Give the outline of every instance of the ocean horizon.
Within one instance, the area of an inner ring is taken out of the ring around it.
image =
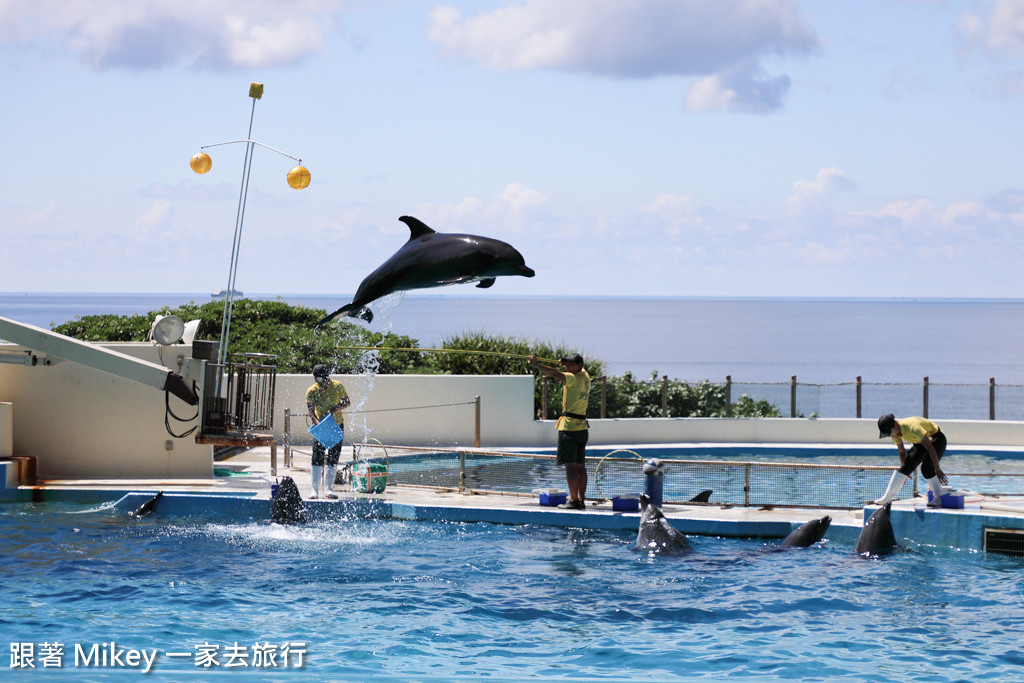
[[[376,317],[368,329],[410,336],[426,348],[440,345],[444,339],[470,332],[569,346],[605,362],[609,375],[632,373],[639,378],[667,375],[670,379],[723,381],[727,375],[737,382],[788,382],[793,375],[805,383],[853,382],[859,375],[866,382],[921,382],[986,384],[991,377],[1001,384],[1024,384],[1024,299],[808,297],[513,296],[471,291],[465,294],[395,294],[371,305]],[[214,298],[208,293],[14,293],[0,293],[0,316],[46,328],[83,316],[103,314],[136,315],[190,303],[202,304]],[[348,295],[290,294],[249,294],[243,296],[332,311],[352,300]]]

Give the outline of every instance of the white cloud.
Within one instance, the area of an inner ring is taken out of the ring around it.
[[[737,111],[749,113],[762,113],[779,109],[790,87],[791,79],[783,74],[773,78],[768,76],[753,59],[747,61],[723,72],[699,79],[689,89],[686,96],[687,109],[698,112],[719,111]]]
[[[1024,58],[1024,4],[1018,0],[992,0],[983,15],[969,11],[962,14],[957,27],[961,34],[971,46],[996,55]]]
[[[492,198],[484,200],[474,197],[467,197],[456,202],[437,206],[426,204],[417,207],[420,218],[440,232],[480,231],[480,225],[500,226],[510,232],[527,232],[537,230],[540,224],[550,219],[543,212],[552,200],[549,196],[520,182],[512,182]],[[435,221],[439,227],[434,226],[430,221]]]
[[[801,18],[796,1],[734,0],[527,0],[467,18],[451,6],[439,6],[430,13],[429,37],[446,56],[473,60],[489,68],[510,71],[552,69],[619,78],[643,78],[669,75],[705,77],[690,95],[691,106],[701,109],[728,109],[751,112],[769,111],[778,107],[790,84],[787,76],[770,77],[759,68],[762,57],[807,52],[816,48],[819,40]]]
[[[139,216],[137,223],[139,232],[134,235],[136,239],[143,238],[148,239],[169,231],[174,215],[173,206],[169,200],[161,199],[153,202],[143,214]]]
[[[63,0],[37,0],[30,2],[0,2],[0,43],[53,43],[76,54],[92,68],[154,69],[184,64],[201,68],[221,69],[258,68],[293,65],[322,50],[327,34],[336,29],[335,17],[345,0],[299,0],[283,3],[272,0],[251,0],[242,3],[231,0],[178,0],[171,2],[160,0],[92,0],[88,2],[67,2]]]
[[[841,192],[856,189],[856,184],[848,178],[842,170],[835,167],[828,167],[819,170],[814,181],[800,180],[794,182],[792,194],[786,201],[789,206],[790,213],[795,215],[817,213],[830,210],[832,200]]]

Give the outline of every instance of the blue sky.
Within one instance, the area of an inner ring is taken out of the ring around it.
[[[365,276],[403,244],[409,233],[397,217],[412,214],[441,232],[468,232],[502,239],[517,247],[538,276],[501,278],[489,291],[459,285],[432,293],[531,295],[980,297],[1024,297],[1024,3],[1013,0],[812,0],[512,0],[451,2],[420,0],[253,0],[0,2],[0,57],[3,71],[5,163],[0,168],[0,292],[206,292],[226,286],[245,146],[213,147],[213,171],[194,175],[187,160],[204,145],[245,138],[252,106],[249,82],[263,82],[266,92],[255,108],[253,139],[301,158],[313,176],[308,189],[293,191],[284,180],[293,160],[260,148],[255,154],[237,276],[238,289],[254,293],[351,294]]]

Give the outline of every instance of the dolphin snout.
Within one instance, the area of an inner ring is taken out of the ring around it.
[[[535,271],[524,265],[519,267],[520,274],[526,277],[535,277]]]

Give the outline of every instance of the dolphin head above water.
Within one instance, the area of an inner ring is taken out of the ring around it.
[[[831,517],[825,516],[821,518],[808,521],[789,534],[784,540],[781,545],[783,547],[807,547],[821,540],[824,536],[831,524]]]
[[[536,273],[525,264],[524,258],[514,247],[500,240],[475,235],[438,233],[414,217],[403,216],[399,219],[410,228],[410,237],[404,245],[362,281],[352,301],[320,321],[318,325],[346,316],[358,317],[368,321],[372,320],[372,312],[366,307],[371,302],[394,292],[472,282],[478,282],[478,288],[492,287],[496,277],[517,275],[532,278]]]
[[[891,551],[900,547],[896,541],[890,517],[891,511],[891,503],[887,503],[874,512],[863,526],[859,535],[855,550],[857,554],[870,556],[882,554]]]
[[[642,550],[652,554],[681,555],[690,552],[691,548],[684,535],[675,528],[664,515],[660,508],[650,502],[649,497],[642,493],[639,498],[642,510],[637,539],[634,550]]]
[[[271,520],[276,523],[283,524],[303,524],[307,522],[304,504],[296,484],[291,477],[285,476],[281,481],[272,502]]]
[[[163,496],[163,492],[159,491],[154,497],[145,502],[132,512],[132,516],[140,519],[153,513],[156,509]]]

